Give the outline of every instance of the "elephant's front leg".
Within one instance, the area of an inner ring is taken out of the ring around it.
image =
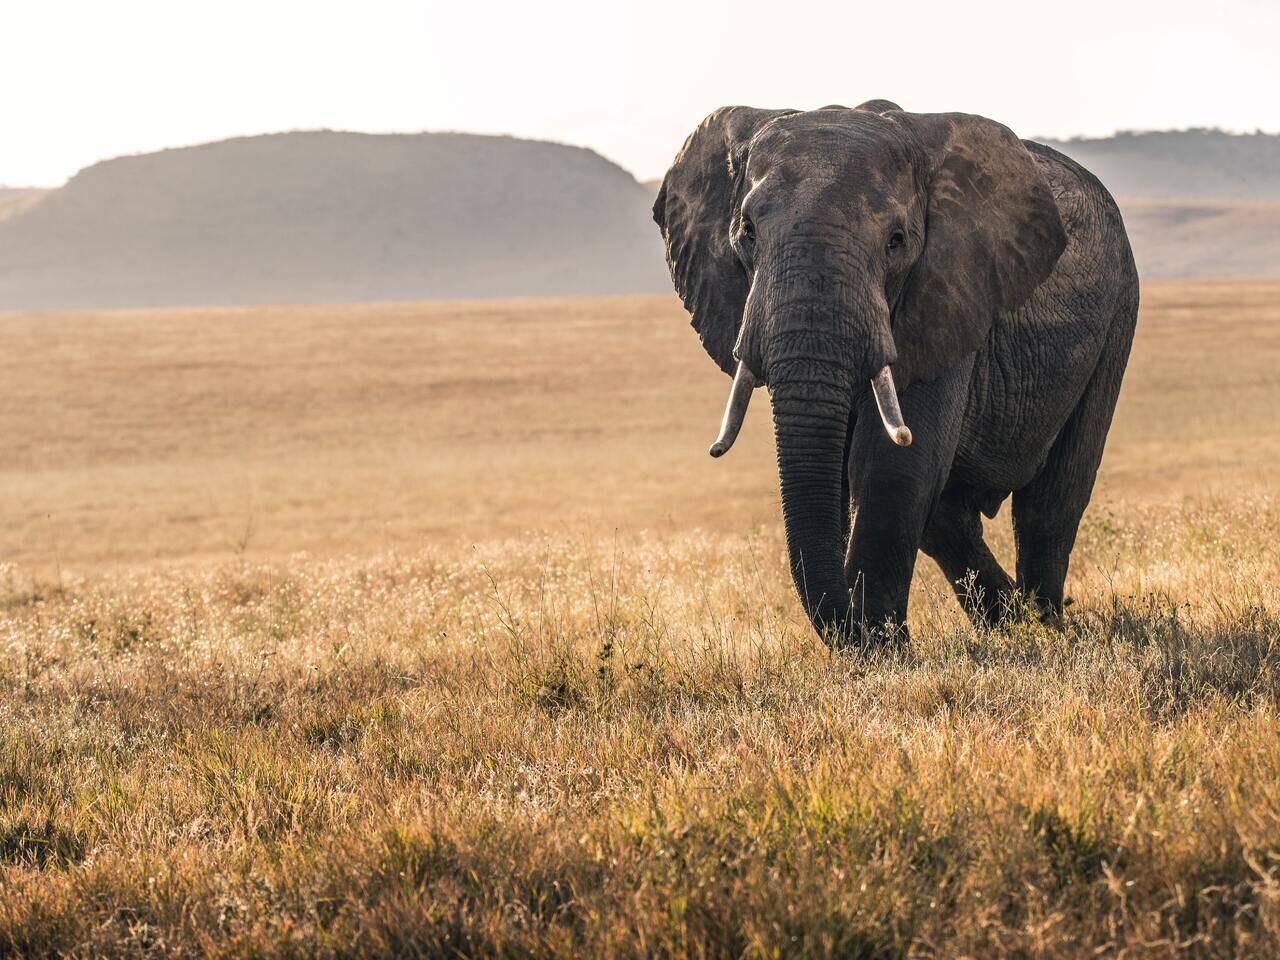
[[[891,635],[905,630],[910,585],[923,533],[946,481],[958,442],[973,361],[972,356],[936,382],[914,384],[899,396],[904,419],[914,437],[910,447],[898,447],[887,437],[870,393],[859,404],[850,447],[849,482],[857,508],[846,557],[845,572],[852,594],[853,610],[864,638]]]

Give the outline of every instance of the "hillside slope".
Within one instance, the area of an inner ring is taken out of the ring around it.
[[[1118,196],[1176,199],[1199,199],[1280,202],[1280,135],[1260,133],[1240,135],[1217,130],[1193,129],[1180,131],[1121,132],[1107,138],[1077,138],[1065,141],[1041,140],[1085,165]]]
[[[1280,136],[1265,134],[1238,135],[1216,130],[1187,130],[1183,131],[1122,132],[1108,138],[1044,141],[1085,165],[1114,193],[1122,209],[1141,275],[1148,278],[1280,277]]]
[[[0,221],[24,212],[49,191],[39,188],[28,188],[0,187]]]
[[[625,170],[589,150],[542,142],[461,134],[375,135],[313,131],[246,138],[111,160],[88,167],[59,190],[0,189],[0,310],[232,304],[670,292],[660,241],[649,215],[656,183],[639,184]],[[1092,169],[1121,201],[1140,270],[1145,278],[1280,277],[1280,136],[1187,131],[1119,135],[1097,140],[1048,141]]]
[[[1280,202],[1254,202],[1195,200],[1168,200],[1120,196],[1119,200],[1141,277],[1149,279],[1280,277]]]
[[[310,131],[245,138],[110,160],[94,165],[17,214],[0,221],[0,309],[220,304],[638,292],[669,289],[659,239],[649,219],[650,193],[621,168],[589,150],[544,142],[460,134],[376,135]]]

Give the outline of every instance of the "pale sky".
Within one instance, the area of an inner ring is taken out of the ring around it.
[[[476,0],[368,0],[345,3],[285,0],[0,0],[0,185],[56,185],[97,159],[254,133],[322,128],[370,131],[460,130],[549,139],[593,147],[643,179],[661,176],[683,139],[702,116],[723,103],[807,108],[883,97],[918,111],[960,110],[993,116],[1024,136],[1100,135],[1119,130],[1215,125],[1239,131],[1280,130],[1280,0],[1130,2],[1126,0],[845,2],[734,0],[532,0],[526,3],[487,3]]]

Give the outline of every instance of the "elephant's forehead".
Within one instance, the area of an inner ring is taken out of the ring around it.
[[[783,185],[798,187],[834,183],[871,188],[896,188],[904,177],[910,174],[908,153],[890,124],[879,116],[852,111],[824,111],[782,117],[763,128],[751,143],[748,160],[748,175],[755,179],[769,178]]]

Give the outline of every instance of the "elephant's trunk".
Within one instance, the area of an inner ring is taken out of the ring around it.
[[[853,612],[843,566],[844,531],[840,528],[846,517],[843,486],[847,430],[854,395],[846,371],[833,362],[810,361],[792,371],[775,368],[770,375],[783,512],[790,564],[795,584],[812,625],[826,641],[836,647],[848,643],[853,631]]]
[[[735,441],[743,423],[752,392],[758,384],[758,380],[741,360],[738,364],[717,439],[712,444],[709,449],[710,457],[717,458],[729,451]]]

